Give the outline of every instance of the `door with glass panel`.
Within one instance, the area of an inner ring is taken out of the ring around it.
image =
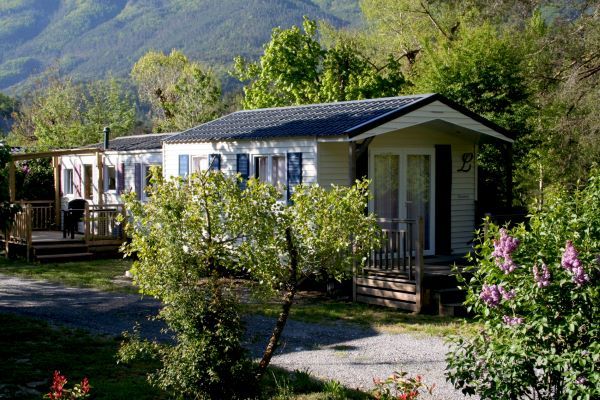
[[[433,201],[434,178],[433,173],[434,152],[427,149],[419,150],[398,149],[393,151],[378,152],[374,151],[371,158],[371,171],[373,194],[372,209],[378,217],[387,220],[408,219],[417,221],[422,216],[424,223],[424,246],[425,254],[433,254],[434,250]],[[393,223],[382,222],[382,228],[393,229]]]

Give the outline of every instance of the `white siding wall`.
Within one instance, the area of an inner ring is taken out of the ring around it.
[[[345,142],[328,142],[326,143],[318,143],[318,162],[317,166],[318,172],[318,184],[324,187],[328,187],[332,184],[342,186],[350,184],[349,143]]]
[[[376,150],[383,150],[397,148],[409,148],[434,149],[435,144],[444,145],[451,145],[452,169],[451,210],[451,246],[454,254],[464,254],[471,249],[469,242],[473,238],[476,192],[475,160],[471,164],[471,169],[467,172],[458,172],[462,165],[462,153],[475,153],[475,143],[458,135],[436,131],[430,127],[424,126],[415,126],[398,131],[385,133],[375,137],[369,147],[369,151]]]
[[[192,157],[211,154],[221,154],[221,171],[228,175],[234,175],[237,171],[237,154],[245,153],[250,155],[250,173],[254,172],[253,161],[253,156],[260,155],[286,155],[287,153],[302,152],[302,182],[309,184],[317,182],[317,153],[316,140],[312,138],[302,138],[298,139],[287,139],[256,141],[216,142],[188,143],[164,143],[164,166],[163,173],[166,178],[178,176],[179,170],[179,155],[190,155],[190,164]]]
[[[145,181],[143,176],[144,166],[149,165],[162,165],[162,150],[154,151],[124,152],[108,152],[104,154],[103,162],[105,166],[114,166],[116,171],[118,171],[120,163],[124,163],[124,191],[135,190],[135,164],[139,162],[142,166],[140,187],[143,189]],[[82,196],[78,196],[74,187],[73,193],[68,195],[63,193],[63,173],[64,169],[74,169],[74,186],[79,179],[75,174],[75,164],[80,165],[82,176],[84,170],[83,165],[86,164],[92,165],[93,177],[92,175],[93,198],[89,200],[90,204],[99,204],[98,178],[99,172],[97,166],[97,160],[96,155],[71,155],[61,157],[61,191],[62,195],[61,200],[62,209],[66,209],[69,201],[78,198],[83,197],[83,175],[81,186]],[[105,204],[122,204],[121,196],[115,191],[105,191],[103,200]],[[104,179],[107,179],[105,171]]]

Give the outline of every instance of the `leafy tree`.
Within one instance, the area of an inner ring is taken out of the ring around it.
[[[6,124],[5,121],[9,119],[14,111],[16,111],[18,107],[18,102],[14,99],[8,96],[7,96],[0,92],[0,136]]]
[[[507,398],[557,399],[594,398],[600,397],[600,330],[597,322],[600,311],[600,269],[598,255],[600,251],[600,172],[596,168],[591,175],[586,188],[569,192],[563,188],[548,194],[547,202],[531,216],[528,229],[522,225],[510,230],[490,224],[481,232],[471,261],[477,265],[466,271],[473,276],[468,279],[461,275],[468,294],[466,303],[483,325],[481,333],[473,338],[454,338],[452,351],[447,356],[449,380],[466,393],[477,394],[486,399]]]
[[[289,205],[280,202],[281,194],[273,186],[251,179],[243,190],[237,179],[213,172],[205,172],[199,175],[193,174],[188,180],[178,179],[166,181],[156,176],[149,202],[143,205],[130,196],[126,201],[133,218],[127,228],[132,241],[124,250],[139,256],[131,271],[142,293],[153,295],[162,301],[164,306],[159,315],[175,334],[176,343],[172,346],[136,341],[122,350],[125,360],[140,352],[154,354],[162,363],[162,369],[151,375],[152,382],[186,397],[198,389],[209,397],[216,393],[240,396],[247,385],[247,379],[261,377],[269,363],[283,330],[299,284],[305,277],[323,274],[339,279],[351,273],[353,262],[360,259],[373,246],[378,230],[374,217],[364,214],[368,193],[366,181],[352,188],[332,188],[329,192],[317,186],[297,186]],[[257,371],[250,367],[239,342],[241,335],[238,315],[222,279],[232,272],[243,273],[256,282],[257,293],[282,296],[282,310]]]
[[[19,112],[15,114],[15,121],[8,139],[13,143],[23,145],[31,145],[41,149],[74,147],[94,143],[101,142],[103,127],[107,126],[111,127],[111,132],[115,137],[130,133],[135,123],[135,108],[130,98],[116,79],[112,78],[106,80],[78,84],[67,78],[63,79],[52,77],[46,86],[39,87],[28,96]]]
[[[158,131],[175,131],[184,130],[213,119],[219,115],[221,107],[221,93],[220,86],[212,71],[195,62],[190,61],[181,51],[173,50],[169,55],[159,52],[150,51],[138,60],[131,71],[131,75],[138,88],[140,98],[151,105],[154,122]]]
[[[8,167],[8,163],[11,158],[10,153],[11,147],[0,141],[0,202],[9,200],[9,193],[8,180],[9,182],[8,173],[9,175]]]
[[[384,63],[377,64],[362,52],[360,43],[348,35],[338,35],[328,49],[319,42],[316,22],[305,18],[302,31],[296,25],[289,29],[275,28],[259,62],[251,63],[240,57],[236,57],[233,74],[241,81],[248,81],[244,89],[245,97],[243,104],[245,108],[261,108],[369,98],[386,96],[398,94],[405,83],[404,77],[399,68],[399,63],[392,57],[386,58]]]

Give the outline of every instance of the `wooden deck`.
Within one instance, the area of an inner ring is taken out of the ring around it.
[[[76,233],[74,239],[71,239],[69,235],[65,238],[63,238],[63,231],[32,231],[32,242],[34,245],[43,243],[52,242],[63,242],[67,243],[75,241],[83,241],[84,237],[83,233]]]

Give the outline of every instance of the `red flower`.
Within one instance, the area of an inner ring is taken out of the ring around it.
[[[85,394],[89,393],[90,389],[90,387],[89,382],[87,377],[84,377],[84,378],[81,383],[81,389],[83,393],[84,394]]]
[[[67,378],[59,373],[61,372],[55,369],[53,377],[53,383],[51,387],[51,392],[47,396],[52,400],[62,399],[63,388],[67,382]]]

